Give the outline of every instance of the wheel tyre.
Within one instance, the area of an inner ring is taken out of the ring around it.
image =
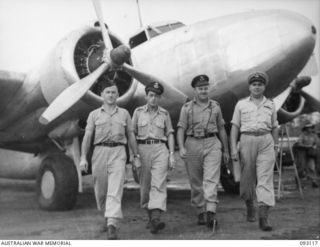
[[[71,210],[75,205],[78,192],[78,177],[76,168],[72,160],[67,156],[62,154],[58,154],[47,157],[43,160],[41,165],[39,171],[36,184],[36,189],[38,202],[41,209],[51,211],[57,210],[58,211]]]
[[[222,165],[221,168],[221,170],[220,181],[223,188],[226,193],[235,194],[239,194],[240,184],[239,182],[235,182],[234,177],[232,173],[226,165]]]

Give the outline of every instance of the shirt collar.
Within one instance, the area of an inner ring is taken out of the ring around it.
[[[148,105],[147,104],[143,106],[143,111],[146,112],[148,111]],[[156,113],[159,113],[160,112],[160,108],[158,105]]]
[[[114,113],[118,112],[118,108],[120,108],[116,105],[115,109],[112,111],[111,115],[116,114]],[[100,112],[106,112],[103,106],[100,107]]]
[[[208,102],[204,108],[213,107],[213,104],[211,100],[209,98]],[[198,105],[200,104],[196,101],[195,97],[192,101],[194,102],[192,103],[198,104]]]

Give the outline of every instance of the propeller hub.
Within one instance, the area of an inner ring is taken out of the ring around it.
[[[111,61],[115,64],[120,66],[121,65],[125,62],[130,60],[131,52],[130,48],[125,45],[121,45],[111,51],[110,54]]]

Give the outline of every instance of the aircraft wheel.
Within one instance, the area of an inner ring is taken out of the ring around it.
[[[50,211],[59,210],[59,211],[68,210],[72,209],[75,205],[78,192],[78,178],[76,168],[73,162],[70,158],[65,155],[61,154],[47,156],[42,162],[39,171],[37,179],[37,197],[39,205],[41,209]]]
[[[227,165],[223,165],[222,164],[221,169],[220,181],[223,188],[226,193],[235,194],[239,194],[239,182],[235,182],[234,177],[231,171],[228,167]]]

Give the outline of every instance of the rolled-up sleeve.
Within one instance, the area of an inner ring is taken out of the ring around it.
[[[126,111],[126,129],[127,133],[132,132],[134,131],[133,126],[133,124],[129,113]]]
[[[168,112],[166,115],[166,126],[165,124],[166,128],[166,136],[169,136],[170,133],[174,133],[174,128],[173,130],[171,118]]]
[[[225,124],[225,122],[223,118],[220,106],[219,106],[217,110],[217,125],[219,128],[224,126]]]
[[[94,132],[95,126],[93,116],[93,112],[91,112],[88,117],[87,119],[87,123],[86,126],[85,131],[92,132]]]
[[[177,126],[178,127],[180,127],[184,129],[187,129],[187,113],[186,109],[188,109],[184,106],[181,108],[179,120]]]
[[[238,102],[235,107],[231,123],[235,125],[240,128],[241,124],[240,111],[240,109],[239,102]]]
[[[137,123],[138,119],[138,112],[136,109],[133,114],[132,121],[133,126],[133,130],[136,135],[138,134],[138,130],[137,125],[138,127]]]
[[[276,110],[275,105],[273,105],[273,109],[271,121],[272,121],[271,125],[272,123],[272,129],[275,128],[277,128],[279,125],[277,118],[277,114]]]

